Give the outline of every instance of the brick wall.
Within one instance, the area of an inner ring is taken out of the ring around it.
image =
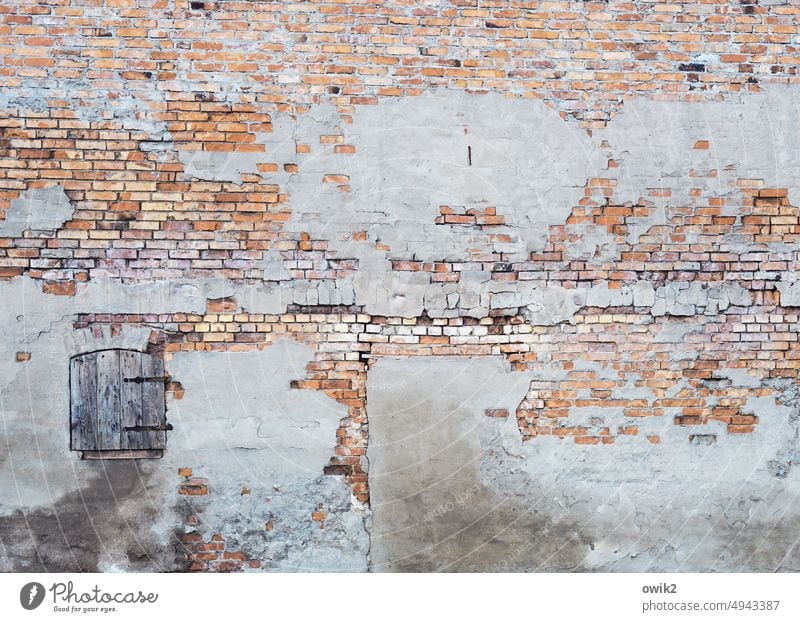
[[[259,278],[252,265],[266,248],[301,248],[299,239],[278,242],[287,213],[282,188],[245,173],[236,185],[185,178],[180,152],[264,153],[256,134],[271,130],[271,115],[278,111],[300,111],[320,99],[334,103],[345,118],[358,106],[374,103],[380,98],[416,95],[427,89],[447,87],[475,92],[496,91],[519,97],[541,99],[587,128],[602,127],[626,96],[637,94],[679,100],[716,100],[741,91],[757,92],[763,84],[793,81],[796,71],[793,42],[800,9],[787,3],[764,6],[748,2],[560,2],[435,3],[421,8],[409,3],[174,2],[133,0],[116,2],[22,2],[2,8],[0,50],[4,68],[0,77],[0,212],[25,190],[59,183],[75,206],[74,216],[50,238],[1,239],[0,276],[8,278],[23,274],[54,281],[85,281],[93,276],[125,279],[170,278],[216,274],[235,279]],[[265,159],[255,169],[265,173],[292,164]]]
[[[283,301],[283,309],[260,312],[235,294],[209,298],[206,313],[83,313],[74,317],[74,328],[145,326],[157,331],[167,360],[178,351],[245,351],[263,348],[286,336],[312,347],[316,357],[292,388],[323,392],[347,408],[327,472],[345,475],[357,500],[368,504],[366,378],[372,360],[397,356],[503,356],[516,368],[539,372],[515,413],[523,440],[566,436],[578,444],[611,445],[621,436],[640,436],[643,443],[659,444],[659,435],[639,433],[638,420],[669,417],[698,443],[716,442],[716,436],[697,433],[707,422],[722,422],[730,434],[749,434],[760,421],[747,400],[776,395],[778,380],[798,378],[798,312],[785,277],[795,272],[800,215],[788,188],[723,164],[693,171],[678,182],[689,199],[676,204],[672,184],[654,185],[633,201],[621,195],[617,156],[608,151],[606,172],[587,172],[583,194],[564,221],[548,226],[544,247],[524,254],[509,251],[515,225],[495,206],[440,204],[427,226],[455,229],[470,242],[465,257],[430,260],[373,237],[367,216],[334,240],[292,225],[292,176],[320,152],[353,159],[360,147],[341,131],[327,130],[276,148],[285,118],[301,124],[319,105],[332,105],[343,128],[366,106],[443,90],[544,102],[575,130],[588,136],[609,126],[631,98],[708,104],[758,97],[763,89],[797,82],[799,7],[790,2],[726,1],[690,2],[259,2],[158,0],[24,0],[0,8],[0,219],[27,218],[23,227],[0,229],[0,279],[32,278],[53,296],[80,296],[91,284],[220,279],[243,286],[327,282],[332,293],[360,272],[364,258],[342,252],[337,244],[350,240],[385,254],[392,273],[424,273],[429,283],[455,286],[477,272],[496,290],[484,318],[465,311],[456,293],[440,314],[385,315],[372,312],[364,300]],[[234,570],[257,562],[213,539],[186,534],[191,569]],[[520,286],[557,293],[564,312],[543,320]],[[61,188],[71,210],[54,224],[35,211],[54,202],[36,193]],[[571,409],[619,409],[618,423],[590,418],[586,425],[568,423]],[[346,195],[352,191],[350,175],[331,168],[318,183]],[[691,152],[714,150],[714,138],[697,136]],[[731,178],[735,196],[716,190],[721,177]],[[198,489],[184,482],[182,496]]]

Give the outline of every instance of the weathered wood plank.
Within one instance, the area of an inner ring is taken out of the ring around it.
[[[164,381],[142,382],[142,425],[160,428],[159,430],[150,430],[143,433],[143,448],[154,449],[164,449],[166,445],[166,431],[163,429],[166,425],[165,398]],[[158,378],[164,376],[164,367],[162,359],[150,355],[142,354],[142,377]]]
[[[141,431],[127,429],[142,426],[142,383],[129,381],[140,378],[142,371],[142,352],[130,351],[120,351],[121,405],[121,423],[122,427],[121,442],[121,449],[149,449],[143,442]]]
[[[97,370],[96,353],[89,353],[73,358],[70,363],[71,419],[70,437],[72,450],[91,450],[97,448],[97,405]]]
[[[98,445],[96,449],[105,450],[116,450],[121,449],[121,403],[119,350],[106,350],[97,353],[97,428]]]
[[[150,450],[144,449],[132,450],[106,451],[93,451],[87,450],[82,452],[82,458],[86,460],[118,460],[141,459],[157,459],[163,457],[164,451],[160,449],[156,450]]]

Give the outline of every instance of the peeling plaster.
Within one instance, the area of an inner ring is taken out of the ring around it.
[[[63,225],[66,221],[71,219],[74,212],[74,207],[60,185],[43,188],[36,188],[27,190],[21,193],[19,197],[11,202],[10,209],[6,212],[4,220],[0,220],[0,237],[21,237],[25,231],[44,232],[53,233]]]
[[[483,415],[484,405],[513,408],[518,397],[512,376],[493,360],[432,358],[382,359],[374,365],[368,381],[374,523],[372,530],[372,570],[569,571],[679,572],[696,571],[798,571],[800,559],[795,526],[800,516],[800,478],[786,446],[797,440],[797,420],[794,411],[769,397],[750,399],[746,410],[761,418],[754,434],[729,436],[720,423],[690,428],[693,434],[717,435],[713,445],[690,444],[685,430],[672,425],[672,416],[625,418],[618,408],[576,410],[569,417],[576,420],[600,416],[612,427],[635,419],[641,434],[658,434],[662,442],[656,446],[621,436],[611,446],[582,446],[553,437],[541,437],[534,443],[522,443],[513,416],[501,420]],[[406,383],[414,385],[414,399],[409,401]],[[488,385],[500,393],[483,395]]]
[[[544,325],[570,319],[572,305],[558,289],[545,293],[524,283],[502,283],[464,272],[459,283],[435,283],[427,273],[395,273],[390,260],[464,262],[480,237],[474,227],[434,224],[440,205],[482,209],[492,206],[507,224],[491,226],[491,232],[508,236],[513,242],[495,245],[512,260],[524,260],[529,252],[543,248],[549,226],[563,224],[591,177],[611,178],[614,204],[648,205],[649,215],[632,224],[627,241],[634,245],[651,227],[668,223],[672,208],[691,205],[690,186],[733,207],[742,199],[736,182],[741,175],[762,179],[765,187],[797,187],[791,172],[792,148],[771,131],[770,118],[798,119],[790,90],[771,85],[763,94],[725,102],[703,103],[630,99],[609,125],[586,136],[541,102],[443,91],[356,108],[349,124],[329,105],[314,106],[295,120],[280,114],[273,120],[273,132],[262,137],[267,151],[263,158],[278,165],[278,173],[262,174],[264,180],[280,184],[294,216],[285,229],[325,240],[339,257],[359,260],[357,275],[340,279],[335,290],[322,292],[320,283],[293,281],[294,295],[281,289],[280,297],[298,304],[317,304],[321,298],[341,305],[351,300],[373,314],[416,316],[423,310],[433,317],[484,317],[493,309],[533,306],[528,318],[535,323],[541,306]],[[743,302],[741,291],[706,292],[673,284],[653,295],[646,284],[633,284],[634,306],[654,306],[653,315],[712,314]],[[616,238],[603,229],[585,224],[567,226],[566,258],[596,263],[611,261],[620,254]],[[280,269],[269,260],[267,281],[282,281]],[[719,243],[736,249],[738,235],[732,234]],[[335,144],[353,146],[355,153],[336,152]],[[334,144],[320,144],[321,136],[340,136]],[[355,241],[351,234],[365,230],[367,239]],[[283,164],[297,164],[297,173],[288,173]],[[309,146],[309,153],[295,153],[300,144]],[[694,148],[701,141],[709,141],[710,149]]]
[[[258,174],[258,164],[265,160],[265,154],[261,152],[245,152],[241,151],[219,152],[188,150],[184,149],[178,152],[180,162],[184,165],[184,176],[201,180],[230,182],[238,184],[242,183],[241,174]],[[264,140],[264,134],[258,134],[257,143]]]
[[[575,241],[567,245],[565,253],[567,258],[571,260],[581,260],[591,264],[601,264],[612,261],[619,257],[619,249],[614,236],[604,227],[583,223],[579,225],[568,225],[566,229],[570,237],[576,237]]]
[[[629,236],[628,242],[633,243],[651,226],[666,222],[669,208],[691,205],[690,189],[697,187],[707,196],[725,198],[728,206],[742,205],[736,181],[740,177],[762,180],[766,188],[789,188],[790,203],[797,205],[800,200],[800,173],[795,165],[799,149],[793,137],[800,126],[800,111],[793,86],[771,84],[758,93],[748,93],[727,101],[683,102],[630,97],[606,128],[593,132],[593,139],[598,148],[605,142],[620,161],[620,167],[608,171],[616,180],[614,202],[636,204],[645,199],[654,204],[653,212]],[[669,189],[670,196],[653,198],[648,191],[653,188]],[[695,149],[696,142],[708,140],[708,149]],[[717,175],[706,178],[690,174],[715,171]]]
[[[424,309],[432,315],[448,315],[448,299],[473,316],[486,316],[491,305],[475,282],[449,287],[431,283],[428,275],[392,273],[390,259],[397,257],[431,260],[466,261],[476,233],[468,228],[434,224],[441,206],[494,207],[507,224],[491,227],[495,233],[508,235],[515,241],[504,250],[512,258],[524,259],[529,251],[543,248],[551,224],[562,224],[582,194],[587,176],[606,167],[603,155],[595,151],[587,135],[562,120],[557,113],[541,102],[516,100],[494,95],[476,97],[460,92],[444,92],[390,101],[356,109],[352,124],[343,124],[332,108],[318,106],[299,118],[290,142],[288,131],[280,125],[274,142],[282,146],[303,142],[311,145],[311,152],[299,158],[290,148],[275,151],[299,165],[298,173],[288,177],[282,172],[275,177],[288,195],[293,218],[287,225],[288,231],[307,232],[314,239],[325,239],[339,256],[359,259],[359,270],[353,281],[355,301],[371,313],[416,316]],[[354,154],[336,153],[333,148],[319,145],[319,135],[342,135],[341,143],[357,147]],[[367,230],[366,241],[352,241],[351,232]],[[376,250],[376,243],[390,247],[389,251]],[[333,174],[337,182],[322,183]]]
[[[194,471],[208,478],[211,498],[192,500],[202,508],[203,532],[223,534],[227,546],[244,550],[262,561],[262,569],[286,571],[365,571],[369,541],[364,527],[365,511],[352,497],[343,476],[323,476],[323,469],[335,454],[336,434],[340,420],[347,416],[347,409],[321,392],[290,389],[290,381],[305,377],[307,364],[314,358],[312,350],[294,341],[282,340],[263,350],[250,352],[177,353],[168,366],[170,373],[181,382],[186,394],[182,400],[169,403],[170,420],[176,429],[170,434],[169,461],[194,465]],[[310,516],[321,507],[327,514],[323,530]],[[263,527],[270,520],[275,528],[267,532]],[[245,485],[251,492],[245,496],[240,493]]]

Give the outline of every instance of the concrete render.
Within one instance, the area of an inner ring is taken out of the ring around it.
[[[357,108],[349,124],[330,106],[315,107],[296,119],[277,114],[272,133],[259,136],[267,148],[263,161],[280,163],[277,174],[262,174],[288,193],[292,218],[286,229],[327,241],[340,257],[358,259],[357,272],[330,285],[290,279],[279,253],[269,251],[261,261],[262,283],[245,285],[220,279],[121,284],[101,277],[79,285],[75,298],[43,295],[40,283],[23,276],[0,284],[0,409],[5,433],[0,459],[0,570],[173,570],[183,564],[178,540],[186,516],[199,508],[207,531],[218,531],[230,543],[261,557],[269,570],[620,570],[800,570],[796,528],[798,517],[798,413],[796,388],[783,386],[783,402],[764,397],[747,405],[761,420],[753,434],[730,437],[720,425],[714,445],[693,444],[668,416],[641,421],[642,432],[661,435],[657,447],[622,438],[600,450],[543,438],[523,444],[513,415],[530,382],[549,372],[511,372],[501,358],[379,359],[367,372],[371,508],[356,504],[340,476],[321,476],[333,452],[343,408],[321,393],[289,389],[313,354],[294,342],[280,342],[257,353],[177,353],[166,369],[185,388],[185,398],[168,403],[168,449],[161,461],[83,462],[68,450],[69,356],[106,347],[145,348],[151,330],[126,327],[117,335],[72,329],[76,313],[204,313],[208,299],[233,296],[245,311],[281,314],[292,304],[354,304],[373,314],[487,317],[491,310],[519,308],[534,326],[570,322],[582,308],[632,305],[647,316],[685,318],[753,304],[750,294],[734,281],[711,285],[637,282],[615,291],[602,282],[581,290],[492,281],[484,271],[467,272],[459,284],[432,283],[426,273],[391,271],[391,259],[466,261],[479,239],[465,228],[434,224],[440,206],[496,208],[508,224],[495,229],[512,237],[506,252],[513,259],[542,248],[550,225],[563,225],[591,177],[616,177],[615,202],[651,201],[652,212],[628,238],[630,244],[669,221],[672,208],[688,204],[684,183],[693,170],[718,170],[719,176],[692,182],[735,203],[737,177],[763,178],[768,187],[788,187],[794,205],[799,200],[794,130],[800,122],[793,90],[774,87],[737,101],[704,104],[630,100],[607,127],[588,135],[540,102],[443,92]],[[0,236],[45,235],[70,219],[74,209],[60,187],[25,192],[0,221]],[[233,154],[222,164],[185,154],[186,176],[234,182],[256,169],[253,154]],[[567,256],[600,264],[620,258],[617,243],[605,231],[579,225]],[[215,493],[203,501],[178,497],[176,471],[189,462]],[[676,357],[693,326],[669,321],[655,341],[676,344]],[[796,271],[778,274],[782,305],[800,306]],[[571,409],[570,424],[600,415],[611,424],[624,424],[623,414],[610,407],[600,412]],[[358,150],[347,157],[319,144],[319,136],[339,133]],[[760,380],[740,369],[724,369],[719,377],[735,386],[759,386]],[[326,529],[319,529],[308,517],[321,506],[327,510]],[[768,250],[793,261],[798,248],[786,245]],[[670,187],[671,197],[646,198],[651,187]],[[486,408],[510,410],[505,420],[485,416]],[[735,251],[745,248],[734,232],[723,241]],[[347,182],[321,183],[326,175],[345,176]],[[295,154],[300,143],[314,145],[310,154]],[[366,241],[352,241],[352,232],[366,230]],[[32,355],[23,365],[15,361],[17,351]],[[709,140],[709,150],[691,149],[700,140]],[[286,173],[284,163],[297,163],[298,173]]]
[[[272,133],[258,135],[265,147],[264,161],[277,163],[278,173],[261,173],[263,180],[280,185],[293,215],[284,229],[325,241],[338,257],[359,261],[355,274],[330,283],[297,279],[288,282],[278,253],[267,252],[262,263],[264,285],[237,290],[248,310],[275,310],[290,304],[360,305],[371,314],[416,317],[424,311],[432,317],[486,317],[492,309],[523,309],[534,323],[552,324],[567,320],[589,302],[565,300],[558,288],[541,288],[522,280],[515,283],[492,280],[487,272],[467,269],[458,283],[434,283],[429,273],[391,270],[391,260],[469,261],[471,250],[489,242],[471,227],[435,224],[441,206],[463,209],[495,208],[506,224],[491,227],[492,234],[509,236],[510,242],[492,245],[511,261],[521,261],[544,246],[551,225],[562,225],[594,176],[614,181],[614,202],[647,205],[649,213],[632,226],[626,241],[635,245],[642,236],[669,222],[673,209],[691,204],[690,187],[735,206],[740,193],[738,178],[762,179],[767,187],[788,187],[793,202],[800,184],[792,128],[800,128],[800,113],[792,88],[771,85],[761,93],[723,102],[678,102],[631,98],[606,128],[594,130],[590,136],[540,101],[442,91],[357,108],[347,123],[331,105],[317,105],[293,119],[284,114],[275,115]],[[589,225],[570,225],[567,257],[596,265],[620,259],[616,241],[608,232]],[[253,170],[253,153],[230,153],[216,170],[203,177],[194,165],[186,174],[211,180],[228,179],[231,171]],[[672,304],[670,287],[655,296],[665,300],[655,315],[714,312],[703,303]],[[742,252],[765,250],[764,245],[746,243],[735,231],[722,242],[721,251]],[[334,145],[320,145],[320,136],[341,135],[343,144],[357,147],[354,154],[335,153]],[[795,271],[781,275],[783,300],[797,300]],[[768,250],[790,260],[799,249],[797,245],[775,244]],[[366,231],[366,240],[353,240],[353,232]],[[198,155],[180,152],[187,165]],[[652,306],[649,293],[644,293],[641,306]],[[298,145],[310,146],[309,153],[295,153]],[[296,172],[286,172],[286,164],[296,165]],[[708,149],[693,148],[706,140]]]
[[[800,544],[796,528],[800,512],[800,479],[795,471],[783,478],[774,477],[774,461],[797,443],[797,408],[775,403],[753,404],[763,415],[764,424],[746,438],[728,436],[722,425],[712,431],[720,440],[711,446],[694,443],[666,417],[646,420],[647,433],[661,434],[661,444],[656,446],[621,438],[601,451],[564,442],[551,437],[523,444],[512,411],[531,377],[529,372],[511,372],[501,358],[466,359],[417,357],[412,359],[379,359],[371,369],[368,383],[372,508],[371,551],[372,571],[640,571],[800,571]],[[598,412],[612,409],[587,409],[595,412],[570,414],[571,421],[601,414],[610,423],[623,421],[621,413]],[[484,415],[484,408],[511,408],[512,415],[504,419]]]
[[[27,230],[53,233],[72,217],[74,208],[62,188],[56,185],[43,188],[32,189],[21,193],[19,197],[13,201],[3,220],[0,220],[0,237],[19,237]]]

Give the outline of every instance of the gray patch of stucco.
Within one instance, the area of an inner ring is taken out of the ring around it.
[[[40,76],[22,76],[16,88],[5,88],[0,91],[0,110],[12,109],[42,113],[49,111],[53,98],[74,100],[70,109],[80,121],[93,124],[116,125],[121,130],[131,132],[132,139],[140,141],[139,148],[150,156],[164,162],[173,155],[173,145],[166,121],[160,118],[157,112],[166,106],[166,90],[160,88],[170,83],[153,79],[143,80],[125,80],[123,89],[115,88],[104,80],[97,80],[90,71],[76,77],[61,76],[44,79]],[[72,36],[67,34],[61,39],[64,46],[82,45],[84,40],[80,35]],[[123,19],[115,7],[107,7],[106,16],[110,19]]]
[[[439,206],[494,207],[509,225],[496,228],[498,233],[508,233],[519,240],[519,252],[542,247],[548,224],[562,224],[581,195],[586,178],[605,165],[584,133],[564,122],[555,111],[536,101],[523,101],[495,95],[472,96],[459,92],[442,92],[398,100],[382,100],[378,105],[359,108],[348,126],[332,115],[327,122],[331,131],[342,134],[344,143],[356,146],[356,154],[344,155],[315,145],[317,153],[305,157],[299,172],[289,180],[290,203],[296,216],[293,224],[324,233],[328,239],[336,239],[336,232],[352,232],[361,224],[395,252],[412,251],[420,259],[465,258],[466,244],[472,233],[453,226],[434,225]],[[337,183],[321,184],[325,174],[347,175],[349,191],[343,193]]]
[[[0,286],[0,322],[7,334],[0,344],[0,415],[3,431],[0,455],[0,487],[4,492],[0,508],[0,571],[42,571],[173,570],[179,568],[180,545],[172,534],[180,520],[173,510],[176,500],[175,473],[167,463],[159,460],[116,463],[80,460],[69,449],[69,357],[82,352],[107,348],[145,349],[150,335],[150,329],[127,327],[113,336],[110,331],[73,330],[69,302],[62,298],[32,293],[25,299],[8,293],[15,287]],[[29,353],[29,361],[16,362],[15,352]]]
[[[734,305],[748,307],[751,303],[751,293],[735,283],[711,284],[707,285],[697,282],[669,282],[655,290],[650,282],[642,281],[612,289],[603,281],[590,288],[566,288],[554,285],[539,287],[521,284],[516,292],[494,293],[492,299],[492,308],[525,307],[525,317],[534,325],[552,325],[571,320],[584,307],[608,308],[633,306],[640,307],[651,307],[651,316],[693,316],[698,314],[713,315]]]
[[[35,310],[28,321],[45,317],[60,317],[72,314],[83,313],[145,314],[150,313],[205,313],[209,299],[233,297],[242,308],[253,313],[283,313],[289,304],[305,304],[306,298],[299,299],[298,292],[306,291],[292,282],[244,284],[221,278],[201,279],[183,279],[138,281],[125,283],[105,278],[92,279],[87,283],[78,284],[75,296],[69,297],[43,295],[41,282],[22,276],[0,285],[0,296],[18,300],[19,305],[29,311]],[[318,304],[352,304],[352,297],[346,299],[347,287],[338,292],[338,300],[349,300],[349,302]]]
[[[339,256],[359,259],[359,269],[352,283],[356,302],[372,313],[415,316],[423,309],[436,316],[459,315],[453,304],[469,315],[486,316],[490,307],[487,287],[478,280],[446,285],[431,282],[428,273],[392,273],[390,259],[466,261],[477,240],[488,233],[508,235],[511,240],[500,249],[511,259],[525,259],[529,251],[543,248],[551,224],[562,224],[582,195],[587,178],[605,167],[605,160],[584,132],[562,120],[557,113],[539,101],[509,99],[496,95],[473,96],[460,92],[443,91],[418,97],[382,101],[377,105],[357,108],[349,125],[329,106],[314,107],[297,120],[294,132],[277,123],[276,137],[266,137],[268,149],[298,165],[297,174],[285,175],[280,161],[277,174],[264,178],[277,181],[288,195],[293,217],[287,225],[288,231],[306,232],[314,239],[324,239]],[[441,206],[482,210],[492,206],[505,224],[494,224],[481,234],[475,227],[435,224]],[[333,145],[319,144],[322,135],[341,137],[340,144],[355,147],[355,154],[337,153]],[[309,144],[310,153],[298,155],[286,145]],[[366,240],[353,241],[350,234],[366,230]]]
[[[683,320],[668,320],[662,324],[653,337],[653,343],[671,343],[676,344],[683,343],[688,335],[702,332],[704,328],[702,324],[700,324],[693,320],[681,321]]]
[[[534,289],[531,301],[527,305],[525,316],[532,324],[552,325],[571,319],[584,304],[586,295],[585,291],[564,288],[557,286],[538,288]]]
[[[258,164],[265,161],[265,152],[244,152],[240,151],[220,152],[181,150],[178,153],[180,162],[184,165],[184,174],[191,178],[210,181],[226,181],[236,183],[242,183],[241,174],[258,174]]]
[[[20,237],[25,231],[46,232],[52,233],[61,227],[74,214],[74,207],[61,186],[56,185],[43,188],[36,188],[27,190],[21,193],[19,197],[13,200],[3,220],[0,220],[0,237]]]
[[[306,364],[313,359],[313,351],[293,341],[280,341],[262,351],[219,353],[179,353],[168,363],[169,372],[181,383],[186,393],[182,400],[170,402],[170,419],[176,430],[170,435],[170,461],[193,466],[194,474],[208,479],[209,497],[192,497],[186,502],[202,510],[200,527],[187,530],[223,534],[228,550],[242,550],[262,563],[262,569],[290,571],[365,571],[369,544],[364,525],[365,509],[355,502],[342,476],[323,476],[323,470],[335,453],[336,429],[348,410],[320,392],[290,389],[290,381],[305,377]],[[312,513],[320,510],[326,513],[325,521],[312,521]],[[243,496],[243,487],[251,491]]]
[[[671,315],[676,316],[690,316],[700,313],[708,315],[714,315],[732,305],[745,307],[750,305],[752,300],[751,293],[736,283],[728,283],[705,285],[699,282],[695,281],[690,283],[682,282],[669,282],[655,292],[656,299],[651,310],[653,316]]]
[[[800,306],[800,281],[797,280],[797,276],[795,272],[785,272],[780,275],[780,280],[776,286],[780,293],[780,302],[783,307],[795,307]]]
[[[291,280],[291,276],[286,268],[282,257],[276,250],[268,250],[263,253],[262,259],[256,266],[262,270],[262,278],[267,281],[287,281]]]
[[[513,415],[503,419],[486,417],[482,410],[490,402],[508,406],[511,413],[519,396],[513,377],[498,361],[425,359],[383,359],[372,368],[368,384],[371,444],[371,487],[374,509],[371,557],[374,570],[695,571],[798,571],[800,559],[795,526],[800,515],[800,475],[790,467],[796,457],[797,413],[772,397],[752,399],[745,410],[759,416],[759,425],[751,435],[728,435],[723,425],[715,423],[688,429],[674,426],[671,416],[637,418],[639,436],[619,436],[613,445],[585,446],[548,436],[523,444]],[[619,408],[573,415],[577,418],[600,415],[611,425],[625,423]],[[704,438],[717,437],[713,444],[690,443],[687,433]],[[482,398],[484,377],[499,394]],[[653,446],[640,437],[646,434],[659,434],[661,443]],[[414,400],[409,400],[405,382],[414,385]]]
[[[614,202],[635,204],[645,201],[651,206],[647,216],[641,217],[629,231],[627,241],[633,244],[653,226],[667,223],[671,217],[671,209],[692,204],[691,190],[700,190],[704,197],[720,197],[726,200],[724,213],[737,216],[736,205],[742,205],[738,178],[761,180],[765,188],[788,188],[790,200],[795,205],[800,198],[800,174],[795,164],[798,156],[798,147],[793,137],[800,126],[800,112],[794,87],[772,84],[757,93],[749,93],[724,101],[685,102],[640,98],[627,99],[619,112],[607,127],[593,132],[593,139],[598,147],[606,143],[620,165],[607,171],[607,175],[615,180]],[[708,141],[708,149],[694,148],[700,141]]]
[[[590,307],[595,307],[606,308],[616,306],[629,306],[633,304],[633,292],[631,288],[626,286],[610,289],[607,283],[602,282],[588,290],[586,300],[586,305]]]
[[[724,367],[714,372],[714,377],[725,379],[730,381],[732,386],[737,387],[743,387],[756,388],[762,385],[762,380],[757,376],[750,373],[747,368],[743,367],[738,368]]]
[[[655,291],[651,283],[644,281],[638,281],[631,287],[633,298],[633,305],[639,307],[651,307],[655,302]]]
[[[571,260],[582,260],[589,264],[600,264],[611,261],[618,257],[619,251],[615,236],[604,227],[583,223],[579,225],[568,225],[566,229],[571,241],[567,244],[565,252],[566,257]]]
[[[511,371],[501,358],[449,359],[427,357],[423,360],[381,359],[371,369],[367,385],[370,430],[369,459],[373,521],[371,531],[371,566],[374,571],[419,570],[431,571],[461,568],[480,556],[488,566],[494,558],[491,550],[481,549],[486,537],[491,538],[480,519],[481,515],[502,500],[493,496],[480,477],[481,456],[480,433],[485,408],[506,409],[513,413],[527,391],[531,374]]]

